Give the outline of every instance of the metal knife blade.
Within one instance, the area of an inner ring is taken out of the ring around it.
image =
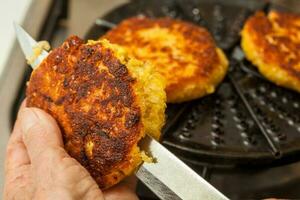
[[[18,41],[24,54],[26,58],[27,59],[33,56],[34,54],[33,48],[37,45],[37,43],[22,27],[15,23],[14,22],[14,27]],[[41,54],[36,58],[34,62],[30,64],[33,69],[34,69],[41,63],[43,59],[47,57],[48,53],[47,51],[43,50],[42,50]]]
[[[136,173],[137,177],[151,189],[156,195],[162,199],[167,200],[181,199],[188,200],[205,200],[220,200],[229,199],[221,193],[200,176],[168,150],[163,146],[151,137],[147,135],[141,140],[140,148],[145,151],[150,153],[155,160],[155,163],[143,163],[139,169]]]
[[[159,197],[164,200],[177,200],[181,199],[186,200],[196,200],[200,199],[211,200],[225,200],[229,199],[221,193],[195,172],[159,143],[147,135],[142,140],[140,146],[142,150],[149,153],[156,161],[152,163],[143,163],[136,172],[136,176],[146,185]],[[37,43],[23,28],[16,24],[14,24],[15,29],[19,43],[24,53],[27,58],[34,54],[33,48]],[[42,61],[48,55],[48,51],[42,51],[41,55],[39,55],[31,66],[34,70]]]

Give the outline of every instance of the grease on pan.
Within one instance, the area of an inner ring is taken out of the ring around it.
[[[166,90],[168,102],[175,103],[186,101],[198,98],[214,92],[216,87],[222,80],[227,72],[228,62],[222,50],[216,47],[215,43],[211,35],[205,28],[186,22],[169,18],[162,18],[154,19],[143,17],[133,17],[123,21],[115,28],[110,31],[102,37],[125,48],[130,54],[138,59],[152,63],[158,72],[166,78],[167,83]]]
[[[276,11],[272,11],[267,15],[259,11],[248,19],[245,24],[241,33],[242,39],[241,45],[245,53],[247,59],[249,60],[257,67],[261,74],[271,81],[278,85],[295,90],[300,92],[300,15]]]
[[[132,172],[142,161],[143,155],[137,146],[140,139],[147,133],[158,139],[164,122],[164,115],[166,96],[164,90],[165,84],[164,80],[159,74],[154,72],[152,66],[128,57],[125,50],[104,40],[100,41],[90,41],[86,44],[79,37],[73,36],[64,41],[63,45],[53,50],[48,56],[32,74],[26,92],[28,106],[34,106],[45,110],[55,118],[61,128],[66,148],[70,155],[79,161],[90,173],[102,189],[107,188],[117,183]]]

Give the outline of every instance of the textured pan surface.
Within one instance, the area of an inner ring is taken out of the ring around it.
[[[266,1],[259,1],[213,0],[209,1],[199,0],[138,0],[118,7],[100,18],[116,24],[127,18],[141,14],[151,17],[162,17],[167,16],[187,20],[205,27],[212,33],[217,45],[225,49],[226,54],[230,61],[229,74],[237,83],[261,122],[281,153],[281,157],[274,157],[266,140],[249,114],[239,96],[229,80],[225,78],[215,93],[196,101],[175,105],[169,104],[167,110],[167,120],[162,139],[162,143],[189,164],[214,166],[223,167],[244,165],[248,168],[253,165],[263,166],[284,164],[299,160],[300,148],[300,117],[296,114],[300,112],[300,95],[293,91],[279,87],[260,76],[252,65],[244,60],[244,56],[239,47],[239,33],[246,19],[257,10],[263,10]],[[107,26],[99,25],[96,21],[86,35],[86,39],[98,39],[100,35],[104,35],[109,29]]]

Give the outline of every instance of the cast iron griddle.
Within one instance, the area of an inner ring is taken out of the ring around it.
[[[166,16],[183,19],[208,28],[213,35],[219,47],[224,49],[230,61],[230,68],[226,78],[214,94],[197,100],[181,104],[169,104],[166,112],[167,120],[163,133],[162,143],[188,164],[201,166],[206,165],[218,167],[246,166],[279,165],[297,161],[300,157],[300,95],[295,92],[278,87],[264,79],[249,62],[245,60],[239,45],[239,32],[245,19],[255,11],[261,9],[268,11],[270,4],[260,0],[245,1],[233,0],[212,0],[208,1],[202,0],[134,0],[113,10],[100,18],[115,24],[128,17],[142,14],[152,17],[161,17]],[[110,29],[106,26],[94,24],[86,36],[86,39],[97,39]],[[25,84],[29,76],[26,75],[15,104],[16,109],[25,95]],[[17,111],[13,110],[13,122]]]
[[[156,0],[152,1],[136,0],[117,8],[100,18],[116,25],[124,19],[132,16],[141,15],[152,17],[161,17],[166,16],[183,19],[208,28],[214,36],[218,46],[224,49],[230,61],[230,68],[227,76],[214,94],[194,101],[180,104],[169,104],[166,112],[167,120],[163,133],[162,143],[187,163],[195,165],[232,166],[238,166],[277,165],[295,161],[300,157],[300,95],[294,92],[274,85],[263,78],[250,63],[245,60],[242,51],[239,46],[239,32],[245,19],[255,11],[260,9],[267,10],[269,5],[264,1],[238,1],[234,0],[228,1],[215,0],[211,1],[181,0]],[[109,30],[109,26],[95,23],[86,35],[86,39],[97,39]]]

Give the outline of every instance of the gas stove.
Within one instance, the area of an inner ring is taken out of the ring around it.
[[[239,32],[245,19],[257,10],[283,9],[297,12],[296,1],[271,1],[245,1],[231,0],[227,1],[215,0],[210,1],[198,0],[154,0],[150,1],[142,0],[133,0],[129,2],[119,1],[94,1],[53,1],[48,8],[48,14],[41,26],[38,39],[48,39],[53,47],[57,46],[70,34],[76,34],[87,39],[96,39],[110,29],[110,24],[116,24],[128,17],[141,14],[151,17],[157,17],[166,16],[186,20],[208,28],[213,35],[218,45],[224,49],[230,61],[229,73],[215,94],[188,103],[168,105],[167,112],[167,122],[164,128],[162,143],[214,186],[231,199],[265,198],[269,197],[286,198],[300,198],[300,161],[300,117],[298,117],[300,95],[290,91],[274,86],[259,75],[251,64],[244,59],[244,55],[239,45]],[[0,91],[0,97],[9,96],[6,101],[6,111],[3,115],[6,129],[4,132],[7,138],[15,118],[18,106],[24,97],[25,84],[31,73],[29,66],[18,72],[18,84],[13,85],[14,91]],[[158,199],[143,184],[139,183],[137,191],[141,199]],[[12,70],[3,82],[9,84],[15,75]],[[24,57],[19,56],[18,60],[24,67]],[[89,17],[82,18],[86,13],[90,13]],[[104,7],[106,7],[107,14],[103,15]]]

